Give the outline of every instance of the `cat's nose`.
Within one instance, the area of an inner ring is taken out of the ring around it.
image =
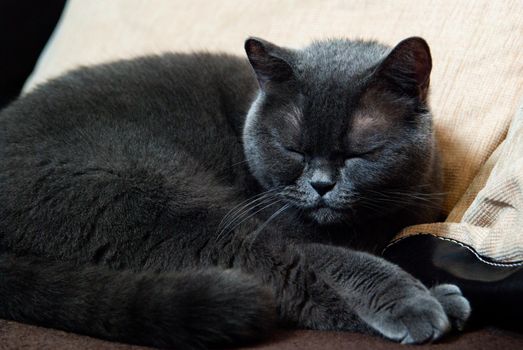
[[[311,185],[320,196],[322,196],[333,189],[336,184],[334,181],[311,181],[310,183]]]

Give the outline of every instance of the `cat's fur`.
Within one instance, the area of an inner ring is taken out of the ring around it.
[[[340,40],[317,42],[301,50],[285,49],[259,39],[246,40],[247,60],[226,55],[200,54],[168,54],[117,62],[76,70],[36,88],[0,113],[0,317],[88,334],[108,339],[164,347],[196,348],[238,343],[262,337],[278,323],[321,330],[353,330],[378,333],[404,343],[420,343],[437,339],[453,326],[461,327],[471,308],[456,286],[442,285],[429,289],[398,267],[374,255],[402,226],[435,220],[441,200],[439,160],[426,101],[431,61],[428,45],[420,38],[409,38],[392,50],[376,42]]]

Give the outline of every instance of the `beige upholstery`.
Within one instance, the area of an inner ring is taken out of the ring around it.
[[[435,118],[438,137],[443,153],[447,197],[444,208],[450,215],[448,221],[462,224],[426,226],[405,231],[403,235],[423,231],[428,233],[441,234],[481,247],[480,251],[502,261],[522,260],[522,238],[517,241],[517,249],[493,248],[492,243],[514,239],[514,229],[522,224],[521,178],[517,178],[517,172],[522,173],[521,158],[523,144],[516,134],[521,122],[515,122],[511,138],[488,163],[484,164],[505,137],[512,118],[523,95],[523,2],[519,0],[494,1],[486,0],[442,1],[324,1],[314,0],[216,1],[196,0],[186,1],[164,0],[70,0],[60,26],[25,89],[77,66],[150,53],[197,50],[224,51],[243,55],[243,40],[250,35],[259,36],[279,44],[297,47],[315,39],[336,36],[377,39],[392,45],[406,37],[416,35],[426,38],[432,49],[434,67],[431,79],[431,103]],[[506,205],[496,206],[499,201],[516,207],[515,211],[505,214]],[[488,187],[477,196],[488,178]],[[495,174],[489,177],[491,167],[495,167]],[[510,191],[508,199],[501,194]]]
[[[427,233],[464,243],[473,248],[481,256],[495,261],[484,261],[488,263],[503,263],[509,266],[523,264],[523,105],[515,116],[506,139],[497,149],[478,174],[461,202],[449,216],[448,222],[413,226],[404,230],[396,239],[400,239],[420,232]],[[451,221],[459,217],[463,217],[458,224]],[[471,199],[472,203],[468,204]]]

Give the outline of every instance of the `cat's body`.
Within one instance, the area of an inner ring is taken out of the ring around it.
[[[278,319],[293,326],[321,329],[375,331],[395,340],[417,343],[437,338],[454,322],[459,324],[469,316],[468,304],[454,286],[440,286],[429,292],[419,282],[395,266],[369,254],[355,251],[351,247],[376,253],[401,226],[433,220],[437,217],[441,180],[437,153],[425,100],[428,81],[422,81],[411,90],[408,79],[429,74],[400,72],[397,83],[390,76],[408,48],[417,55],[420,43],[412,41],[384,59],[390,50],[373,42],[334,41],[314,44],[304,51],[288,51],[257,39],[245,43],[256,76],[247,60],[224,55],[197,54],[191,55],[169,54],[114,63],[75,71],[42,86],[15,102],[0,113],[0,241],[0,316],[90,334],[104,338],[160,346],[204,346],[242,341],[262,336]],[[383,121],[386,113],[396,114],[396,122]],[[401,93],[396,93],[390,85],[401,85]],[[363,182],[369,191],[356,190]]]

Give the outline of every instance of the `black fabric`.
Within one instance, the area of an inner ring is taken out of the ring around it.
[[[471,303],[472,309],[472,323],[497,325],[515,330],[523,331],[523,325],[520,318],[523,313],[523,264],[502,264],[481,256],[471,247],[430,235],[416,235],[401,240],[388,247],[384,252],[385,257],[401,266],[429,286],[439,283],[453,283],[459,286]]]
[[[0,6],[0,108],[15,98],[19,93],[25,81],[32,70],[41,52],[53,30],[59,18],[66,0],[47,0],[43,1],[25,0],[1,0]]]

